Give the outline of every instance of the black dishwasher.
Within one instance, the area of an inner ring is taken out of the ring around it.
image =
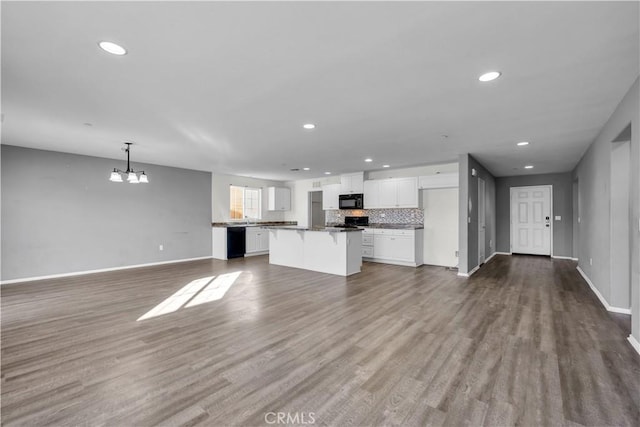
[[[228,259],[240,257],[244,257],[245,253],[246,243],[246,227],[234,226],[232,227],[227,227],[227,257]]]

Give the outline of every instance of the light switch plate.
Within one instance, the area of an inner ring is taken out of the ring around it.
[[[561,216],[555,216],[555,220],[557,221],[561,221]]]

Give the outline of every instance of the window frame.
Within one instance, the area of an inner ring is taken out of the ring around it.
[[[258,187],[242,186],[230,184],[229,209],[229,217],[231,221],[237,221],[258,220],[262,219],[263,212],[262,205],[262,188]],[[242,208],[241,218],[237,217],[238,208]],[[238,202],[238,192],[241,192],[240,204]],[[246,215],[248,210],[252,211],[251,216]],[[257,197],[246,197],[251,196],[254,191]],[[257,213],[257,216],[253,216],[253,213]],[[247,207],[247,205],[254,205],[258,205]],[[251,203],[247,203],[249,199]]]

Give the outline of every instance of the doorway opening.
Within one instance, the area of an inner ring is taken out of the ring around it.
[[[630,124],[612,141],[610,159],[610,234],[611,238],[610,251],[611,266],[610,270],[611,298],[610,304],[615,307],[629,309],[631,305],[631,229],[631,149],[631,126]]]
[[[322,198],[323,194],[322,191],[310,191],[308,194],[308,203],[309,221],[308,223],[310,227],[324,227],[326,219],[325,216],[325,212],[323,209]]]
[[[479,177],[478,182],[478,266],[484,264],[486,257],[485,258],[486,235],[486,219],[485,208],[486,192],[485,181]]]
[[[579,228],[581,219],[580,218],[580,204],[579,181],[577,177],[572,184],[572,199],[573,221],[573,230],[572,253],[572,257],[576,260],[579,256],[579,250],[580,246],[579,241]]]

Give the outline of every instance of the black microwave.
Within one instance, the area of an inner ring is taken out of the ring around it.
[[[363,194],[344,194],[339,196],[339,209],[364,209],[363,200]]]

